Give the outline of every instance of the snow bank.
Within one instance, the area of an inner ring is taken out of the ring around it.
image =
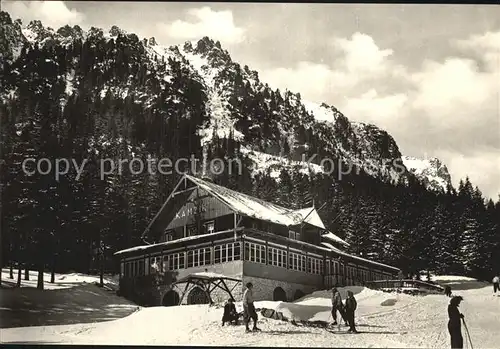
[[[467,281],[477,281],[477,279],[469,277],[464,276],[448,275],[431,275],[431,280],[438,282],[442,281],[440,282],[452,281],[456,282]]]

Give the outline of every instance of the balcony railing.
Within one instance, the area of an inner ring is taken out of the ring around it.
[[[367,287],[374,289],[386,289],[390,290],[405,289],[415,289],[425,291],[429,291],[435,293],[441,293],[445,290],[442,286],[431,283],[418,280],[406,279],[401,280],[387,280],[369,281],[365,283]]]

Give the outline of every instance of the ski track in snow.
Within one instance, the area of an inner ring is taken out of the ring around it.
[[[352,289],[358,301],[356,323],[360,334],[347,334],[343,325],[339,333],[336,326],[331,332],[321,328],[295,326],[290,323],[264,318],[259,314],[260,333],[244,333],[244,326],[221,326],[222,309],[205,305],[195,305],[176,307],[158,307],[144,308],[125,318],[99,323],[2,329],[1,342],[42,342],[76,344],[174,345],[245,346],[271,347],[276,346],[313,347],[389,347],[438,348],[449,347],[449,336],[447,330],[447,306],[450,299],[442,295],[412,296],[404,294],[391,294],[360,287],[340,288],[343,299],[347,289]],[[471,286],[471,281],[464,279],[470,289],[454,292],[464,297],[461,307],[475,348],[496,348],[500,340],[498,312],[500,308],[500,297],[493,297],[491,286],[477,282]],[[256,307],[271,307],[284,313],[293,312],[298,319],[331,321],[330,310],[330,291],[319,291],[293,303],[279,302],[257,302]],[[391,306],[382,306],[381,303],[390,299],[396,302]],[[462,327],[463,337],[467,340],[465,329]],[[237,303],[237,308],[241,311],[241,304]],[[443,280],[453,282],[453,278]]]

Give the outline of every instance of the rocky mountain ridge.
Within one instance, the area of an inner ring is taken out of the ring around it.
[[[324,172],[332,172],[332,167],[348,167],[343,171],[363,171],[386,182],[406,182],[408,176],[415,175],[431,190],[440,190],[450,183],[448,171],[414,171],[410,170],[395,141],[387,132],[371,124],[353,123],[336,108],[323,103],[319,105],[302,99],[300,94],[289,91],[274,90],[267,84],[261,81],[257,72],[232,60],[230,55],[220,44],[206,37],[196,42],[187,42],[181,46],[161,46],[152,38],[140,40],[135,34],[130,34],[115,26],[108,31],[93,27],[86,31],[77,26],[71,27],[67,25],[56,30],[46,27],[39,21],[32,21],[24,27],[20,20],[12,21],[7,13],[2,12],[0,21],[5,28],[1,56],[7,64],[14,64],[24,49],[35,46],[48,48],[60,46],[66,48],[77,45],[87,45],[97,50],[112,44],[111,56],[122,52],[123,65],[130,65],[133,60],[140,68],[119,79],[106,78],[106,59],[92,62],[98,70],[100,86],[95,86],[102,98],[109,94],[125,99],[129,97],[144,107],[153,109],[162,94],[167,105],[185,104],[184,117],[191,117],[194,110],[204,109],[205,116],[197,118],[196,131],[202,147],[212,142],[214,138],[232,138],[241,143],[246,152],[254,152],[282,158],[279,167],[292,167],[302,162],[301,167],[321,166]],[[186,91],[175,84],[175,69],[180,79],[189,79],[201,85],[200,98],[193,98],[193,91]],[[74,78],[74,74],[66,74],[66,93],[68,97],[78,92],[78,86],[84,83],[83,79]],[[254,169],[258,170],[263,166],[257,159],[253,157]],[[14,96],[16,91],[6,90],[0,94]],[[142,72],[142,77],[134,84],[133,79]],[[73,64],[81,64],[81,59],[76,56]],[[203,103],[193,108],[189,106],[193,103]],[[312,158],[311,165],[306,162]]]

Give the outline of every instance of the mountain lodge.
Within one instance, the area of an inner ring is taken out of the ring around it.
[[[180,180],[159,211],[147,227],[142,237],[155,241],[147,245],[138,246],[116,252],[120,262],[120,289],[126,285],[133,289],[141,279],[149,275],[170,273],[174,275],[171,280],[149,290],[152,304],[175,305],[182,303],[208,303],[206,291],[195,285],[191,285],[191,289],[182,290],[175,281],[194,273],[206,272],[215,273],[234,279],[232,288],[236,301],[240,298],[247,282],[253,282],[255,300],[273,300],[290,301],[317,290],[346,285],[361,285],[367,281],[395,279],[401,270],[394,267],[349,254],[341,249],[348,244],[331,232],[327,231],[316,209],[312,207],[296,210],[288,209],[186,174]],[[227,292],[214,293],[216,301],[228,299]]]

